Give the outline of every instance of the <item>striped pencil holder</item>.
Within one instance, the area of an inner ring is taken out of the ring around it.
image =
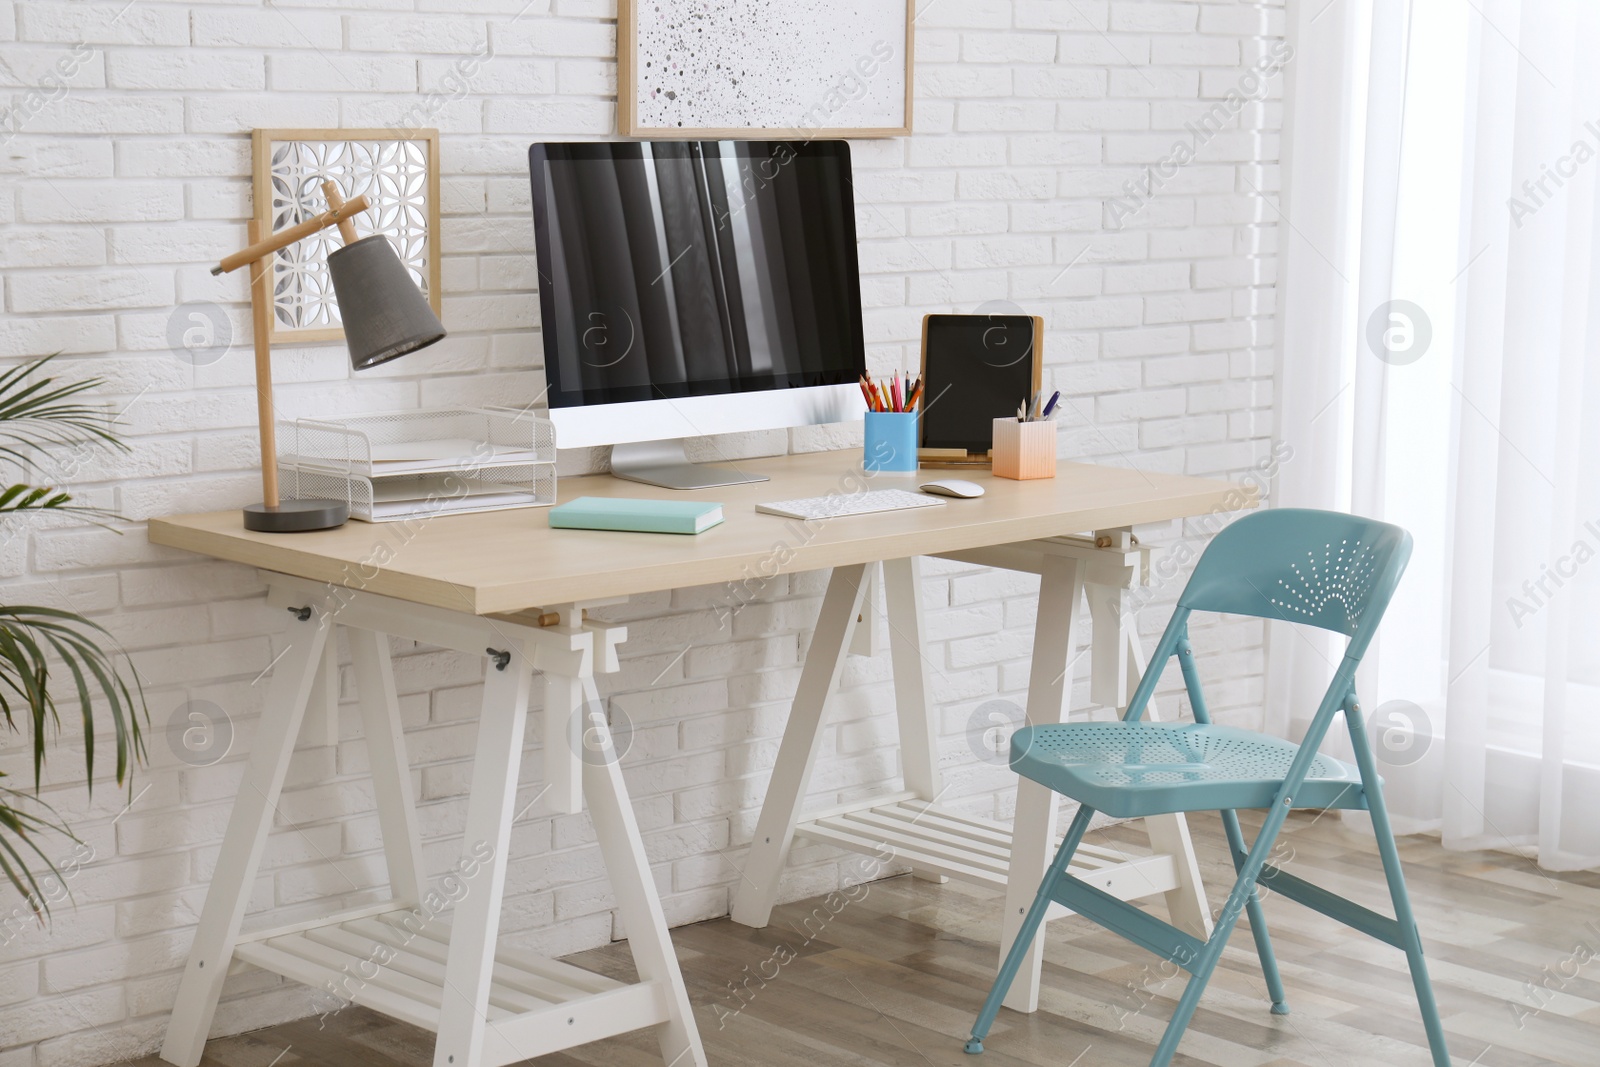
[[[1047,420],[1020,422],[1013,418],[998,418],[993,421],[993,440],[991,456],[993,474],[1000,477],[1020,480],[1054,478],[1056,474],[1056,422]]]

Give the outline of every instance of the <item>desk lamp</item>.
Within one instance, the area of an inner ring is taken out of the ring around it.
[[[243,508],[244,527],[250,531],[282,533],[336,528],[348,519],[348,503],[334,500],[279,500],[269,334],[272,300],[270,290],[271,261],[277,250],[336,225],[345,244],[327,256],[353,370],[360,371],[431,345],[445,336],[445,330],[385,236],[377,234],[358,239],[351,218],[371,206],[365,195],[344,201],[334,181],[321,184],[330,210],[263,238],[259,221],[249,222],[248,247],[225,258],[211,273],[217,275],[251,265],[251,295],[263,493],[263,501]]]

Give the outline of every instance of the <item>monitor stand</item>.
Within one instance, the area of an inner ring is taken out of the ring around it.
[[[619,444],[613,446],[611,462],[612,475],[620,478],[671,489],[690,490],[769,481],[768,476],[746,473],[733,468],[710,466],[692,463],[687,459],[681,439]]]

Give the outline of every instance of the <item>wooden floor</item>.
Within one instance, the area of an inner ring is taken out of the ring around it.
[[[1182,984],[1160,961],[1075,917],[1051,923],[1041,1010],[1029,1017],[1002,1010],[982,1058],[964,1056],[961,1045],[987,990],[997,960],[997,895],[953,883],[938,885],[901,876],[862,887],[834,914],[821,899],[780,907],[769,929],[756,932],[721,919],[673,931],[711,1064],[813,1067],[881,1065],[987,1067],[1146,1065]],[[1409,838],[1402,847],[1455,1064],[1465,1067],[1593,1066],[1600,1063],[1600,871],[1566,876],[1540,872],[1527,860],[1499,853],[1445,853],[1432,838]],[[1238,929],[1174,1062],[1191,1067],[1401,1067],[1431,1065],[1402,955],[1285,900],[1268,898],[1267,911],[1293,1014],[1271,1016],[1249,934]],[[430,1065],[432,1035],[352,1007],[319,1028],[315,1019],[210,1042],[204,1064],[221,1067]],[[1388,912],[1376,852],[1362,835],[1310,814],[1292,818],[1275,858],[1286,869]],[[654,1039],[643,1032],[541,1059],[540,1066],[662,1067]],[[1214,906],[1232,878],[1214,816],[1191,820]],[[571,961],[622,978],[633,978],[624,944],[572,956]],[[1098,836],[1104,842],[1139,843],[1139,831],[1119,826]]]

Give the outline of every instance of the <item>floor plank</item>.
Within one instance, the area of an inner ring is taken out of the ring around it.
[[[965,1056],[961,1044],[992,979],[998,951],[997,894],[952,882],[941,885],[900,877],[861,887],[835,915],[817,899],[780,906],[767,930],[753,931],[722,919],[673,931],[711,1064],[774,1067],[1068,1067],[1144,1067],[1184,984],[1171,967],[1077,917],[1050,924],[1040,1011],[1029,1017],[1002,1010],[981,1060]],[[1592,1067],[1600,1056],[1600,876],[1542,872],[1524,857],[1497,853],[1446,853],[1430,838],[1410,838],[1401,848],[1455,1061],[1472,1067]],[[1174,1062],[1179,1067],[1429,1067],[1431,1063],[1402,954],[1279,897],[1267,899],[1267,917],[1289,992],[1291,1016],[1271,1016],[1249,932],[1236,932]],[[206,1067],[427,1067],[433,1035],[352,1007],[325,1022],[303,1020],[208,1044]],[[1387,912],[1380,866],[1370,839],[1330,818],[1295,815],[1277,854],[1293,872]],[[655,1040],[641,1032],[541,1059],[539,1067],[662,1067]],[[1215,905],[1233,876],[1219,826],[1211,816],[1192,820],[1196,846]],[[625,943],[570,956],[570,962],[625,979],[632,977]],[[1091,836],[1120,847],[1143,844],[1138,827],[1124,824]],[[160,1067],[153,1056],[135,1067]]]

